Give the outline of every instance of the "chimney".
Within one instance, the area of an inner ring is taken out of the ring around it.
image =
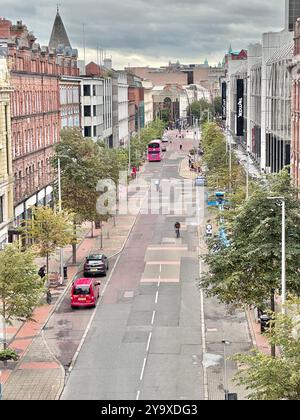
[[[0,18],[0,39],[8,39],[10,36],[10,28],[12,24],[11,21],[7,20],[4,18]]]
[[[104,66],[107,70],[111,70],[112,68],[112,59],[110,58],[105,58],[104,61]]]

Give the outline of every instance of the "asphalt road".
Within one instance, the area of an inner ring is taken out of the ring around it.
[[[152,189],[153,200],[149,201],[145,189],[137,192],[144,200],[141,212],[124,250],[117,261],[101,302],[97,309],[75,363],[67,377],[66,385],[61,398],[69,400],[85,399],[100,400],[186,400],[223,399],[223,364],[221,340],[220,336],[224,334],[231,338],[232,318],[225,317],[226,310],[215,301],[206,299],[203,306],[197,284],[199,273],[199,256],[197,224],[201,224],[199,207],[195,218],[186,213],[198,198],[199,190],[203,196],[203,188],[196,189],[187,183],[184,192],[178,183],[171,192],[171,205],[177,205],[183,198],[187,210],[175,215],[168,211],[169,195]],[[192,146],[192,141],[183,140],[184,152],[179,153],[179,140],[174,140],[162,162],[148,164],[142,178],[148,181],[158,179],[167,180],[179,181],[179,164]],[[76,323],[76,328],[67,328],[68,334],[73,335],[72,351],[66,353],[71,355],[86,322],[81,319],[87,315],[82,311],[70,314],[62,308],[63,320],[58,318],[64,335],[64,323]],[[247,350],[249,346],[246,323],[242,315],[234,315],[238,349]],[[175,239],[174,225],[177,220],[182,224],[182,238]],[[204,330],[204,312],[207,316],[209,328]],[[146,208],[150,201],[152,213],[147,213]],[[71,357],[65,357],[64,366],[68,365]],[[205,385],[206,379],[204,373],[208,373],[209,385]],[[64,349],[61,342],[61,354]],[[234,372],[234,365],[229,367]]]

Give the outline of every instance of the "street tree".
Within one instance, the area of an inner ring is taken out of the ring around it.
[[[55,169],[57,165],[58,158],[60,158],[61,170],[62,204],[63,208],[68,209],[74,213],[74,231],[76,226],[86,221],[93,223],[96,219],[96,206],[98,195],[96,188],[98,181],[106,176],[111,170],[111,161],[105,161],[104,155],[105,153],[105,147],[89,138],[84,138],[79,129],[63,129],[61,132],[61,140],[55,147],[55,155],[52,164]],[[73,248],[73,261],[76,261],[76,242],[74,239]],[[74,232],[75,238],[77,234]]]
[[[214,114],[216,117],[220,117],[222,114],[222,98],[220,97],[215,97],[213,100],[213,106],[212,106]]]
[[[4,350],[7,346],[6,333],[6,326],[12,324],[13,319],[24,321],[31,319],[34,307],[38,304],[41,295],[44,290],[43,281],[38,274],[38,268],[34,262],[34,255],[31,250],[21,251],[14,245],[8,245],[4,250],[0,252],[0,314],[4,322]]]
[[[257,187],[248,200],[242,203],[236,212],[234,218],[227,220],[226,226],[230,241],[230,247],[221,246],[219,252],[214,252],[212,248],[206,259],[210,268],[209,274],[201,280],[202,287],[206,289],[209,295],[217,296],[223,303],[238,305],[254,305],[264,309],[274,295],[274,291],[280,289],[281,267],[281,242],[282,208],[275,200],[268,200],[268,196],[284,197],[286,204],[286,261],[287,265],[286,272],[287,290],[300,296],[300,284],[299,280],[300,264],[300,204],[297,190],[292,186],[287,170],[278,174],[270,177],[268,189]]]
[[[25,241],[29,240],[33,241],[34,247],[39,255],[46,258],[47,273],[49,273],[49,258],[52,253],[54,253],[57,247],[63,247],[71,243],[73,238],[72,231],[72,225],[73,215],[66,211],[58,212],[49,207],[32,207],[32,217],[26,220],[20,230],[22,237]]]
[[[208,170],[208,186],[214,189],[217,188],[219,189],[230,190],[234,192],[242,186],[245,182],[245,175],[242,168],[238,163],[235,155],[232,151],[231,158],[231,171],[230,173],[229,160],[230,156],[226,146],[226,142],[225,137],[220,127],[215,123],[206,123],[203,127],[201,146],[204,152],[203,160]]]
[[[266,334],[265,334],[270,344],[280,347],[280,353],[277,358],[261,353],[257,350],[253,350],[252,354],[242,354],[236,355],[233,359],[243,367],[234,378],[236,382],[250,392],[248,396],[249,400],[300,400],[300,300],[292,300],[287,305],[287,315],[277,313],[272,315],[274,321]]]
[[[187,111],[187,115],[191,115],[197,119],[203,124],[203,123],[207,122],[209,113],[211,116],[212,114],[212,110],[213,108],[211,103],[206,99],[203,98],[197,101],[193,101],[189,107],[188,105]]]

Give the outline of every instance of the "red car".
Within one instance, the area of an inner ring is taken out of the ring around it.
[[[95,307],[100,294],[100,288],[101,282],[97,281],[92,278],[82,278],[75,280],[72,286],[71,293],[71,308],[82,307]]]

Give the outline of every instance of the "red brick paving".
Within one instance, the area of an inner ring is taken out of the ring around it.
[[[22,370],[29,369],[60,369],[60,367],[58,363],[54,362],[32,362],[30,363],[23,363],[20,365],[19,365],[18,369]]]

